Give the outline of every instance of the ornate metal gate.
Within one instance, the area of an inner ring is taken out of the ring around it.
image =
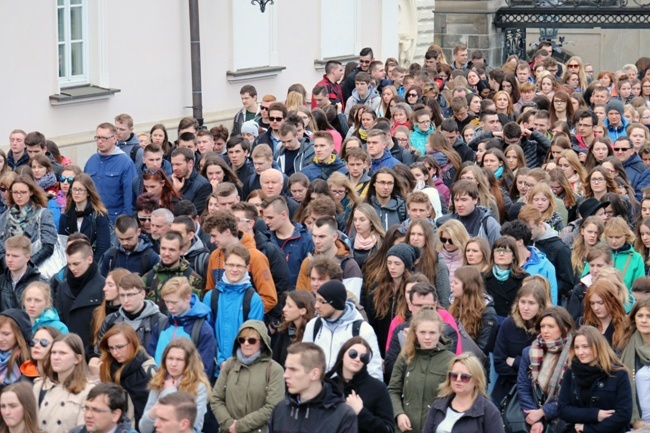
[[[645,29],[650,28],[650,0],[506,0],[508,6],[498,9],[495,15],[495,26],[502,29],[505,34],[504,61],[510,54],[515,54],[522,58],[526,58],[526,28],[566,28]]]

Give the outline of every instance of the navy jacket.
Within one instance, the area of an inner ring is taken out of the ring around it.
[[[183,188],[179,191],[183,197],[183,199],[191,201],[195,206],[198,214],[202,213],[206,206],[208,197],[212,192],[212,187],[208,180],[201,176],[194,170],[188,179],[186,179]]]
[[[521,361],[523,350],[530,345],[536,337],[535,333],[531,334],[517,325],[512,317],[507,317],[499,328],[493,353],[494,367],[498,377],[491,394],[494,402],[500,403],[510,390],[517,382],[517,377]],[[514,362],[511,367],[505,362],[509,357],[514,358]]]
[[[628,179],[635,192],[635,198],[640,201],[641,201],[643,194],[643,189],[650,185],[650,168],[647,168],[639,156],[636,152],[628,160],[623,163]]]

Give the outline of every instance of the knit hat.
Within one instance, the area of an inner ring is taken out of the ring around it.
[[[347,292],[345,287],[342,282],[335,280],[331,280],[321,285],[317,292],[321,296],[336,310],[341,311],[345,309],[345,305],[347,298]]]
[[[390,248],[387,253],[387,257],[394,256],[399,258],[405,264],[405,268],[410,271],[414,271],[415,265],[416,260],[420,258],[421,254],[420,249],[404,243],[400,243]]]
[[[26,343],[29,344],[32,338],[32,326],[31,321],[28,314],[24,311],[20,309],[7,309],[0,313],[1,316],[5,316],[11,318],[18,326],[21,330]]]
[[[578,206],[578,211],[580,215],[583,220],[590,216],[593,216],[599,209],[604,208],[610,205],[610,201],[601,202],[597,199],[592,197],[585,200]]]
[[[616,111],[622,116],[624,115],[624,107],[623,103],[619,100],[615,99],[611,99],[606,105],[606,114],[610,112],[611,110],[615,110]]]
[[[241,127],[241,133],[246,133],[251,134],[255,137],[257,138],[259,134],[259,127],[258,125],[255,121],[251,120],[243,123]]]

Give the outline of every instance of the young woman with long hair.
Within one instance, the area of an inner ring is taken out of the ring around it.
[[[287,355],[287,349],[292,343],[302,341],[302,339],[306,325],[315,315],[315,299],[313,294],[309,291],[297,290],[287,292],[282,311],[282,319],[277,329],[277,336],[273,348],[273,359],[283,366]]]
[[[515,173],[513,184],[510,190],[510,196],[513,202],[517,202],[523,197],[525,197],[529,189],[527,180],[530,169],[526,167],[518,168],[516,175]]]
[[[85,360],[84,343],[77,334],[64,334],[54,339],[49,357],[45,363],[45,377],[36,379],[34,385],[34,394],[39,397],[39,425],[49,433],[68,433],[73,427],[84,424],[84,414],[83,405],[89,392],[94,385],[88,375],[88,368]]]
[[[558,85],[557,81],[553,74],[547,71],[544,71],[536,76],[536,86],[538,90],[537,95],[542,95],[548,98],[550,102],[552,98]]]
[[[159,146],[163,151],[163,155],[166,159],[170,159],[171,149],[172,145],[171,145],[166,127],[162,124],[156,124],[151,128],[150,132],[151,140],[152,144]]]
[[[441,132],[433,132],[428,136],[426,144],[426,154],[431,155],[438,161],[440,168],[439,175],[447,187],[451,187],[451,183],[456,173],[460,168],[462,162],[459,154],[455,151]]]
[[[423,308],[411,318],[409,329],[402,350],[395,363],[388,388],[398,429],[402,431],[421,432],[428,414],[428,408],[438,395],[438,388],[443,383],[449,364],[454,356],[448,349],[447,339],[440,338],[444,323],[439,315],[435,310],[428,308]]]
[[[568,300],[567,309],[576,322],[583,315],[584,311],[584,297],[588,289],[598,277],[601,272],[611,268],[613,263],[612,252],[611,248],[607,245],[603,243],[598,243],[591,247],[585,257],[583,269],[580,274],[577,274],[579,279],[577,283],[568,295]],[[587,235],[593,237],[593,233]]]
[[[376,251],[369,256],[362,269],[366,289],[377,283],[381,278],[385,276],[385,263],[388,250],[395,245],[404,241],[406,230],[404,227],[397,225],[393,225],[388,229],[380,246],[378,246]]]
[[[585,163],[585,169],[589,172],[595,167],[601,164],[606,158],[610,156],[615,156],[611,144],[611,140],[607,137],[597,137],[589,147]]]
[[[644,260],[645,268],[645,276],[649,275],[650,269],[650,218],[648,217],[643,218],[637,223],[635,231],[635,242],[634,246],[636,251],[641,255]]]
[[[121,305],[120,299],[118,295],[118,289],[121,279],[131,273],[123,268],[117,268],[107,274],[103,290],[104,296],[101,304],[93,312],[91,324],[91,335],[92,339],[91,343],[93,348],[99,346],[99,336],[104,319],[110,314],[118,311]]]
[[[367,365],[374,354],[368,342],[361,337],[355,336],[346,341],[340,348],[336,361],[326,377],[332,378],[343,392],[348,406],[353,409],[358,418],[359,432],[368,433],[385,430],[393,432],[394,424],[393,409],[386,385],[381,381],[371,376],[367,370]]]
[[[457,270],[451,284],[451,290],[454,300],[448,312],[467,330],[469,335],[487,356],[493,349],[498,327],[497,316],[492,300],[485,294],[483,277],[475,266],[463,266]]]
[[[7,309],[0,313],[0,333],[3,337],[0,341],[0,389],[6,386],[21,380],[22,376],[20,366],[29,359],[28,345],[31,340],[31,324],[27,313],[18,309]]]
[[[584,326],[576,332],[572,344],[570,370],[565,372],[558,401],[559,417],[579,432],[588,431],[595,427],[599,430],[615,433],[622,433],[628,431],[633,412],[632,400],[632,391],[628,372],[600,332],[591,326]]]
[[[469,236],[465,227],[460,221],[453,219],[449,219],[440,226],[437,233],[438,241],[436,244],[436,249],[444,261],[449,271],[449,280],[453,279],[456,269],[463,265],[463,246],[467,244]]]
[[[497,148],[491,148],[486,150],[481,163],[481,166],[492,172],[499,182],[503,191],[509,191],[514,181],[514,175],[508,164],[508,162],[503,152]]]
[[[420,257],[415,264],[415,271],[424,274],[436,289],[438,297],[442,306],[446,308],[450,305],[449,300],[450,291],[449,282],[449,271],[445,263],[439,260],[438,253],[436,249],[435,232],[430,222],[425,219],[420,219],[412,221],[406,233],[405,242],[410,245],[419,249],[421,253]]]
[[[604,233],[605,241],[612,249],[613,253],[614,267],[618,269],[621,273],[628,290],[631,290],[633,281],[638,278],[645,276],[645,267],[644,258],[637,252],[633,248],[631,244],[634,240],[634,235],[627,223],[622,217],[614,217],[609,220],[605,226]]]
[[[511,98],[509,94],[503,90],[496,92],[493,98],[494,103],[495,102],[497,114],[499,114],[508,121],[515,121],[515,112],[513,103]]]
[[[573,117],[574,116],[573,107],[570,100],[569,94],[563,91],[557,91],[553,95],[549,109],[551,124],[554,124],[558,121],[563,121],[572,126],[574,120]]]
[[[556,206],[555,197],[549,185],[545,183],[537,183],[528,193],[526,203],[536,207],[542,215],[543,221],[556,231],[561,231],[564,227],[564,223],[560,215],[556,210]]]
[[[111,230],[108,212],[101,199],[92,178],[83,172],[75,177],[68,192],[66,210],[62,213],[58,233],[64,235],[70,235],[77,232],[85,234],[88,238],[93,249],[95,263],[99,263],[104,254],[110,247]]]
[[[163,169],[158,167],[151,169],[145,168],[142,173],[143,187],[141,193],[145,192],[153,194],[158,198],[158,204],[163,208],[173,210],[174,204],[182,199],[182,195],[175,189],[171,180],[166,174]]]
[[[601,332],[612,348],[616,351],[621,351],[626,324],[626,315],[623,304],[618,294],[614,290],[609,282],[601,279],[592,284],[586,293],[584,301],[584,316],[579,322],[580,325],[584,325],[593,326]]]
[[[497,239],[494,243],[492,250],[492,255],[491,270],[483,274],[485,292],[492,297],[494,304],[494,308],[499,318],[499,324],[509,315],[512,309],[512,305],[516,298],[517,294],[523,283],[523,279],[529,275],[520,267],[517,255],[517,246],[513,238],[509,236],[504,236]]]
[[[370,204],[364,203],[358,203],[352,211],[352,221],[349,227],[355,231],[351,239],[353,256],[361,270],[369,258],[380,249],[383,243],[386,232],[375,210]]]
[[[481,237],[471,237],[463,247],[463,266],[475,266],[481,274],[489,271],[491,267],[491,248],[487,240]]]
[[[500,326],[496,339],[493,353],[494,367],[498,377],[491,394],[494,402],[501,402],[516,383],[523,349],[531,344],[536,337],[535,325],[544,310],[548,307],[547,302],[547,288],[535,281],[524,282],[519,290],[513,303],[511,313]]]
[[[91,374],[98,375],[102,382],[113,382],[123,387],[129,395],[129,412],[133,411],[129,418],[133,420],[135,425],[138,425],[144,413],[148,397],[147,385],[154,376],[157,368],[154,361],[142,346],[136,332],[130,324],[122,322],[114,325],[105,333],[99,344],[101,362],[98,371],[91,367]]]
[[[593,216],[590,216],[584,220],[580,226],[578,233],[573,244],[571,258],[572,266],[575,274],[578,278],[582,276],[588,254],[592,247],[598,244],[604,231],[604,225],[601,218]]]
[[[440,166],[436,160],[432,155],[427,155],[420,159],[423,164],[424,164],[428,171],[431,179],[432,185],[437,189],[440,196],[441,202],[444,200],[448,206],[450,202],[450,189],[446,186],[441,177],[441,173]]]
[[[525,422],[532,427],[531,431],[542,432],[544,425],[556,425],[558,417],[557,399],[561,389],[563,389],[563,378],[570,362],[569,357],[572,344],[572,332],[574,324],[572,318],[564,308],[555,306],[548,308],[542,312],[535,325],[537,335],[530,346],[523,350],[517,377],[517,387],[520,404],[526,415]],[[541,392],[544,398],[541,402],[536,396]]]
[[[0,394],[0,410],[2,421],[0,424],[0,433],[42,433],[38,420],[38,409],[35,396],[31,385],[27,383],[17,383],[4,388]]]
[[[578,206],[582,203],[583,199],[581,195],[575,193],[564,173],[564,171],[558,168],[555,168],[549,171],[550,180],[549,181],[549,185],[552,192],[555,197],[562,199],[567,210],[568,216],[567,224],[568,224],[574,221],[578,218]]]
[[[520,168],[526,167],[526,163],[525,156],[523,150],[519,144],[513,144],[506,147],[503,153],[505,157],[508,167],[511,171],[514,176]],[[512,187],[512,184],[509,186]]]
[[[207,179],[211,184],[213,191],[219,183],[226,182],[234,183],[241,195],[241,193],[243,186],[236,174],[220,155],[208,152],[203,158],[204,162],[202,165],[201,175]]]
[[[602,166],[597,166],[590,171],[586,179],[584,186],[584,199],[593,197],[599,200],[607,193],[611,192],[616,193],[616,184],[609,171]]]
[[[201,358],[194,344],[188,338],[180,337],[172,340],[166,347],[163,353],[161,365],[149,383],[149,393],[142,417],[138,424],[140,433],[153,433],[154,429],[155,414],[152,410],[157,403],[160,397],[177,391],[181,391],[189,393],[196,397],[197,415],[193,426],[198,432],[203,429],[204,416],[207,410],[208,397],[211,389],[209,380],[205,374]]]
[[[57,310],[53,308],[52,303],[51,289],[49,284],[41,281],[34,281],[28,285],[22,293],[21,302],[24,309],[29,315],[32,325],[32,332],[36,332],[37,329],[44,326],[50,326],[55,328],[64,333],[68,333],[68,328],[60,319]]]
[[[45,378],[45,362],[49,357],[53,341],[63,333],[56,328],[49,326],[42,326],[32,333],[33,338],[29,341],[30,351],[30,358],[21,364],[20,369],[23,377],[31,382],[39,377]]]
[[[478,198],[477,205],[488,208],[492,212],[492,216],[499,221],[501,217],[500,211],[496,199],[492,193],[486,175],[478,165],[471,164],[464,167],[460,170],[459,179],[471,180],[477,183],[478,191]]]
[[[581,163],[576,154],[573,150],[569,149],[570,150],[563,150],[557,160],[557,167],[562,169],[572,188],[576,194],[582,194],[587,187],[587,173]]]
[[[359,197],[356,192],[354,187],[346,175],[339,172],[333,172],[327,180],[328,187],[334,197],[335,203],[339,204],[343,207],[346,224],[349,228],[350,227],[352,211],[359,200]]]

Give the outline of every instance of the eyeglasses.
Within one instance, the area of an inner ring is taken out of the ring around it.
[[[350,349],[348,352],[348,356],[353,360],[357,358],[358,355],[360,361],[364,364],[367,364],[369,360],[368,358],[368,354],[367,353],[359,354],[359,352],[358,351],[354,349]]]
[[[13,191],[12,189],[11,193],[12,195],[21,196],[27,195],[31,192],[27,191]]]
[[[572,69],[577,68],[581,67],[580,66],[579,64],[568,64],[567,67]]]
[[[225,263],[225,267],[232,269],[241,270],[246,269],[246,266],[244,265],[235,264],[231,263]]]
[[[132,298],[140,294],[140,291],[136,291],[138,292],[133,292],[121,293],[117,296],[121,299],[127,299]]]
[[[394,186],[394,182],[378,181],[376,184],[383,187],[389,187]]]
[[[452,239],[441,236],[440,239],[440,241],[444,244],[454,245]]]
[[[108,348],[109,352],[113,352],[123,350],[126,346],[127,348],[128,344],[122,344],[124,345],[108,346]]]
[[[272,122],[280,122],[284,120],[282,117],[269,117],[269,120]]]
[[[396,139],[398,143],[408,143],[408,138],[399,138],[397,139]]]
[[[622,147],[624,148],[619,147],[615,147],[612,149],[616,152],[625,152],[631,149],[630,147]]]
[[[49,346],[50,344],[50,340],[46,339],[37,339],[35,338],[30,341],[30,347],[35,347],[38,343],[41,347],[45,348]]]
[[[581,123],[577,124],[577,127],[580,128],[591,128],[594,126],[591,124],[584,124]]]
[[[84,188],[72,188],[71,190],[73,194],[82,194],[87,193],[87,190]]]
[[[114,135],[108,136],[107,137],[99,136],[95,135],[97,136],[94,136],[94,140],[98,142],[101,141],[105,141],[110,139],[114,137]]]
[[[499,247],[494,249],[494,253],[497,254],[512,254],[513,252],[511,249],[507,248],[501,248]]]
[[[113,410],[107,409],[102,409],[85,405],[81,407],[84,412],[91,412],[94,414],[109,413],[113,412]]]
[[[427,125],[431,123],[431,120],[429,119],[425,120],[421,120],[417,122],[418,124],[423,125]]]
[[[593,177],[589,180],[594,183],[598,183],[605,182],[605,178],[593,178]]]
[[[151,216],[139,216],[138,214],[138,220],[142,222],[146,222],[151,220]]]
[[[249,345],[253,345],[257,344],[258,341],[261,341],[257,338],[253,337],[244,338],[246,337],[238,337],[237,342],[241,345],[245,344],[247,341]]]
[[[59,176],[59,181],[63,183],[65,183],[66,182],[71,184],[74,180],[74,177],[71,177]]]
[[[560,99],[556,99],[552,102],[562,104],[566,104],[567,102],[568,101],[564,101]]]
[[[416,93],[409,93],[408,92],[407,97],[416,97],[419,95]]]
[[[346,192],[346,190],[329,190],[336,196],[343,196]]]
[[[472,379],[472,375],[470,374],[461,373],[453,372],[449,372],[448,374],[451,381],[456,381],[460,380],[462,383],[467,383]]]

